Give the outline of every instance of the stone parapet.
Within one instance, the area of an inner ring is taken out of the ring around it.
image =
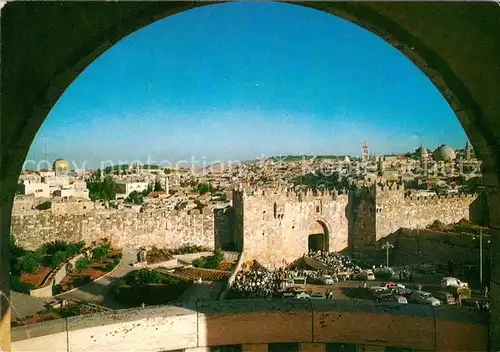
[[[461,350],[487,350],[488,338],[488,313],[452,307],[435,308],[416,305],[387,305],[361,301],[279,300],[252,299],[248,300],[215,301],[186,304],[182,306],[161,306],[132,309],[74,317],[13,328],[12,333],[13,349],[17,351],[52,350],[57,345],[59,350],[82,351],[114,351],[133,350],[150,351],[184,349],[226,345],[243,344],[246,350],[269,343],[295,342],[314,350],[321,350],[321,344],[342,342],[348,344],[396,347],[438,351]]]

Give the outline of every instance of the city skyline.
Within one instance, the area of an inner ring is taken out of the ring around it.
[[[372,153],[379,155],[412,151],[422,144],[431,150],[444,143],[462,149],[467,137],[454,114],[442,96],[425,75],[397,50],[373,34],[351,23],[319,11],[282,3],[225,3],[194,9],[159,21],[128,36],[102,55],[81,74],[62,96],[37,134],[27,159],[32,160],[63,158],[82,164],[87,160],[87,167],[97,167],[101,160],[175,160],[206,159],[209,164],[214,160],[250,160],[261,156],[290,155],[343,155],[360,156],[362,139],[367,139]]]

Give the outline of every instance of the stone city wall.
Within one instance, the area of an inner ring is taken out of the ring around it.
[[[437,220],[445,224],[453,224],[462,219],[470,220],[472,205],[478,197],[477,195],[465,194],[419,197],[406,196],[404,186],[395,183],[382,185],[378,184],[368,187],[362,187],[350,192],[349,217],[349,248],[356,250],[363,249],[375,246],[378,241],[401,228],[420,229],[427,227]]]
[[[29,214],[12,216],[11,231],[19,245],[27,249],[35,249],[47,242],[58,240],[75,242],[83,240],[88,244],[103,238],[108,238],[112,244],[121,248],[137,248],[141,246],[154,246],[173,248],[186,244],[190,244],[214,247],[214,217],[212,213],[207,211],[201,213],[197,210],[186,211],[156,211],[136,213],[127,211],[107,210],[92,210],[82,214],[55,214],[50,211],[35,211]]]
[[[470,206],[478,196],[469,194],[423,197],[406,197],[400,192],[394,192],[388,191],[381,194],[377,194],[376,205],[376,241],[396,231],[400,228],[424,228],[430,225],[437,220],[445,224],[452,224],[457,222],[462,219],[470,220]]]
[[[462,264],[470,264],[479,266],[479,240],[470,236],[453,234],[430,230],[419,230],[417,234],[416,230],[401,229],[391,236],[390,242],[394,244],[393,255],[393,259],[395,263],[418,264],[425,262],[434,262],[452,260]],[[483,258],[488,258],[489,254],[489,244],[486,238],[483,242]]]
[[[327,231],[327,246],[330,251],[339,251],[347,247],[348,233],[348,226],[346,214],[348,199],[347,195],[337,195],[330,192],[315,194],[308,192],[302,194],[286,191],[264,191],[250,192],[243,194],[243,210],[235,210],[239,214],[243,214],[244,251],[247,260],[257,259],[262,265],[279,267],[291,262],[308,252],[308,239],[310,227],[316,223],[320,223]]]

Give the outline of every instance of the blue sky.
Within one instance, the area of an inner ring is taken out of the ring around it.
[[[360,155],[362,139],[367,137],[372,154],[412,151],[422,143],[432,149],[443,143],[462,148],[466,139],[463,129],[445,100],[424,74],[397,50],[373,34],[349,22],[319,11],[295,5],[276,3],[223,3],[198,8],[163,19],[126,37],[97,59],[73,82],[54,107],[34,140],[28,159],[40,160],[44,157],[46,145],[48,160],[60,156],[80,164],[86,159],[86,167],[95,167],[101,160],[126,161],[136,160],[175,161],[180,159],[243,160],[278,154],[339,154]]]

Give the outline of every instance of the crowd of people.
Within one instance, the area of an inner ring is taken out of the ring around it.
[[[294,278],[304,278],[309,282],[320,280],[326,276],[331,277],[335,282],[348,280],[352,275],[360,270],[350,259],[335,252],[329,252],[315,251],[308,254],[309,257],[322,263],[329,267],[322,270],[311,270],[295,268],[280,268],[276,270],[269,270],[259,266],[255,266],[250,270],[243,270],[238,273],[232,286],[230,293],[233,298],[259,297],[270,298],[280,291],[283,290],[292,283]]]
[[[293,273],[282,268],[272,271],[262,268],[259,268],[247,271],[239,271],[231,288],[231,295],[236,298],[257,297],[271,298],[278,291],[286,287],[286,281],[293,278]]]
[[[354,263],[350,258],[343,255],[337,252],[327,252],[318,250],[320,251],[311,251],[308,253],[308,257],[326,265],[329,267],[328,274],[337,276],[340,280],[344,280],[350,277],[354,273],[361,271],[361,268]]]

